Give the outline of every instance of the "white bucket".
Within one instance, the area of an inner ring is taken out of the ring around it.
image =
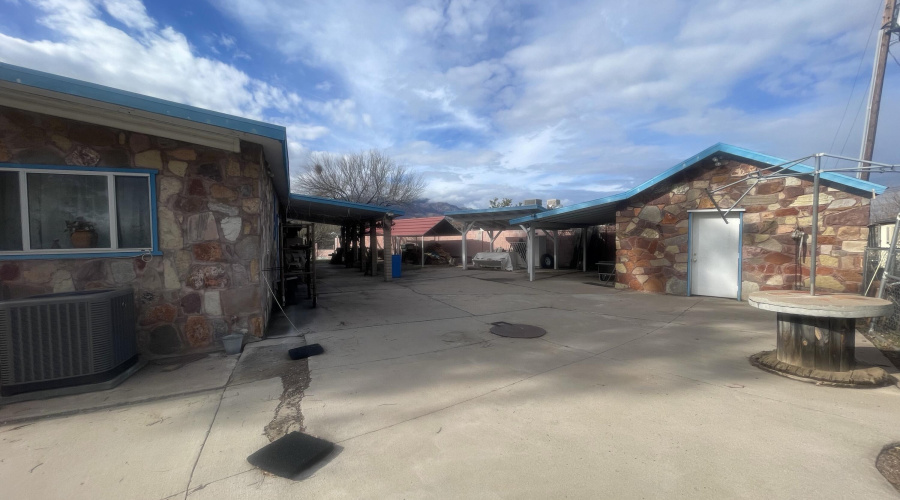
[[[243,334],[231,334],[225,336],[221,339],[225,349],[227,355],[239,354],[241,352],[243,340]]]

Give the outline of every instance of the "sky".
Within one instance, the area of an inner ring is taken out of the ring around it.
[[[281,124],[288,129],[291,172],[300,172],[310,152],[353,152],[377,148],[426,177],[428,199],[474,208],[487,206],[491,197],[561,199],[564,205],[595,199],[631,188],[713,144],[723,142],[790,160],[822,151],[858,157],[877,32],[884,0],[599,0],[559,2],[550,0],[326,0],[0,0],[0,61],[231,114]],[[900,62],[890,57],[874,160],[900,164]],[[888,185],[900,184],[900,173],[872,178]]]

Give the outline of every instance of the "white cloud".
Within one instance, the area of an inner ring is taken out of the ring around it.
[[[228,113],[259,119],[265,118],[268,109],[286,111],[300,100],[298,96],[255,79],[231,65],[196,55],[184,35],[169,27],[142,32],[132,35],[104,23],[92,3],[82,0],[44,0],[37,4],[46,12],[40,21],[59,35],[58,41],[45,40],[29,41],[0,34],[0,58],[6,62],[98,83]],[[144,27],[152,23],[139,23]]]
[[[218,35],[218,43],[224,47],[231,48],[235,46],[236,42],[233,36],[223,34]]]
[[[424,34],[435,32],[443,22],[443,11],[441,3],[437,1],[427,1],[407,8],[403,15],[404,22],[409,29],[416,33]]]
[[[156,27],[156,23],[147,14],[144,4],[139,0],[103,0],[102,2],[104,7],[111,16],[126,25],[127,27],[142,30],[149,30]]]
[[[326,127],[318,125],[298,124],[292,124],[286,126],[289,136],[304,141],[312,141],[321,138],[329,133],[329,129]]]
[[[102,4],[110,15],[135,31],[130,33],[104,23],[94,3],[86,0],[42,0],[34,4],[45,12],[39,21],[57,34],[54,40],[25,40],[0,33],[0,60],[6,62],[231,114],[278,123],[304,117],[306,103],[296,93],[251,77],[235,66],[196,54],[185,35],[170,27],[161,27],[147,16],[143,4],[135,0],[104,0]],[[330,132],[324,125],[295,124],[287,126],[294,145],[322,138]],[[250,57],[238,49],[234,37],[222,34],[214,37],[215,44],[232,49],[235,57]]]
[[[254,55],[232,35],[216,34],[212,43],[232,64],[197,55],[183,32],[157,25],[137,1],[44,0],[37,4],[45,14],[39,19],[55,34],[47,40],[28,41],[0,34],[0,59],[235,114],[289,123],[291,155],[313,149],[344,151],[381,147],[430,176],[430,196],[475,205],[495,196],[561,198],[575,203],[635,185],[718,140],[778,156],[794,157],[829,148],[843,111],[868,33],[880,12],[881,0],[866,0],[848,9],[846,0],[754,0],[657,0],[651,10],[641,3],[604,0],[559,2],[496,0],[428,0],[369,2],[358,0],[212,0],[235,25],[222,31],[256,37],[255,43],[286,61],[262,74],[278,73],[279,82],[303,81],[311,96],[235,67]],[[837,142],[857,141],[861,121],[849,127],[862,90],[859,86]],[[876,156],[897,158],[900,146],[882,131]],[[887,84],[883,110],[895,106],[900,96]],[[98,4],[109,12],[121,30],[100,20]],[[869,53],[860,80],[868,80]],[[884,123],[897,121],[885,111]]]

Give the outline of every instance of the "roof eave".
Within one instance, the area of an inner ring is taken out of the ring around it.
[[[524,224],[533,223],[544,220],[551,223],[554,216],[588,208],[597,208],[604,205],[617,203],[628,199],[641,193],[708,158],[717,154],[726,154],[772,166],[780,165],[788,162],[779,158],[759,153],[723,143],[717,143],[677,164],[639,185],[622,193],[565,207],[546,211],[510,220],[510,224]],[[827,181],[837,183],[860,192],[882,194],[886,190],[885,186],[837,174],[825,172],[820,176]],[[800,164],[792,166],[790,170],[802,174],[813,172],[812,167]]]
[[[240,141],[260,144],[264,149],[277,195],[282,201],[287,200],[289,192],[289,164],[286,127],[213,111],[25,68],[0,62],[0,105],[141,133],[234,152],[240,152]]]

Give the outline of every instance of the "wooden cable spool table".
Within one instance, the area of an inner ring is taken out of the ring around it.
[[[879,317],[891,314],[894,305],[887,300],[848,294],[825,294],[811,295],[806,291],[777,290],[756,292],[749,295],[748,302],[751,306],[777,313],[777,360],[788,365],[833,372],[845,372],[855,369],[855,350],[856,318]]]

